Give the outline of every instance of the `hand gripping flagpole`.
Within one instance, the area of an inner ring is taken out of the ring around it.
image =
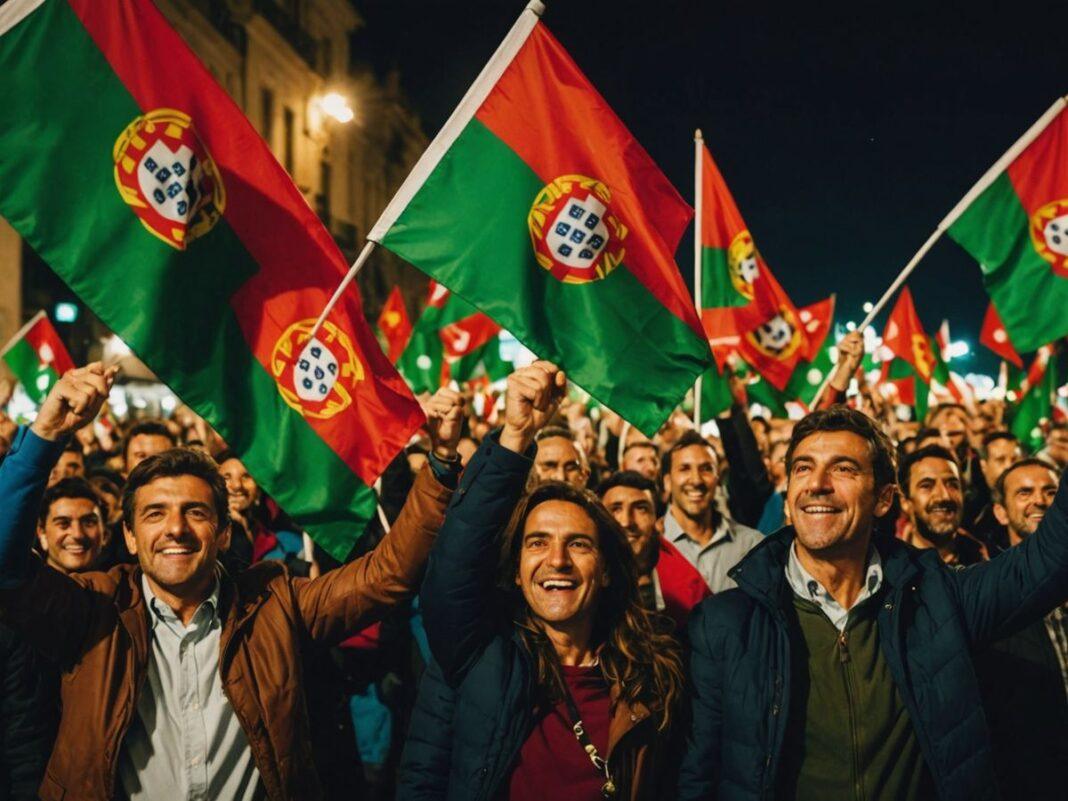
[[[543,0],[529,0],[521,14],[445,123],[414,166],[368,233],[365,245],[334,293],[309,335],[309,339],[313,338],[346,289],[352,282],[369,257],[375,245],[389,230],[422,186],[471,119],[529,37],[544,11]]]
[[[934,231],[905,266],[856,330],[864,331],[871,323],[916,268],[923,257],[928,253],[944,232],[954,224],[964,212],[1048,126],[1066,108],[1068,97],[1059,97],[1050,107],[984,174],[938,225]],[[835,371],[831,369],[813,400],[813,407],[817,407]]]
[[[694,200],[695,217],[694,236],[694,286],[695,304],[699,321],[701,320],[702,306],[701,260],[702,250],[702,231],[701,231],[703,207],[702,198],[702,158],[701,149],[703,145],[703,138],[701,130],[697,129],[694,136],[695,156],[695,166],[694,173],[695,177]],[[703,374],[697,377],[694,389],[694,428],[699,432],[701,427],[701,398]]]

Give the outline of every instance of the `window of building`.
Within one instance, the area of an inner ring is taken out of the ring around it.
[[[269,147],[273,147],[274,105],[274,94],[272,90],[265,87],[261,89],[261,134]]]
[[[295,114],[292,109],[286,107],[283,109],[284,143],[284,164],[285,168],[290,175],[294,175],[295,165],[295,141],[296,133]]]

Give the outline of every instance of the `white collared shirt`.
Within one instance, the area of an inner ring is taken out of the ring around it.
[[[785,570],[785,575],[792,590],[799,597],[816,603],[831,622],[840,632],[845,630],[848,621],[850,610],[842,607],[833,597],[803,566],[796,555],[796,541],[791,543],[788,561]],[[871,547],[869,554],[865,580],[861,591],[851,609],[855,608],[876,594],[881,586],[883,578],[881,559],[876,549]]]

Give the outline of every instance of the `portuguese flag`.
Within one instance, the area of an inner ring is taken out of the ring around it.
[[[1058,383],[1057,378],[1056,361],[1050,347],[1044,345],[1036,353],[1020,391],[1021,397],[1013,415],[1010,430],[1032,453],[1042,448],[1045,438],[1041,427],[1042,421],[1050,419],[1053,413],[1053,403]]]
[[[338,248],[246,118],[148,0],[103,3],[92,0],[9,0],[0,10],[0,212],[87,305],[177,394],[221,433],[265,490],[334,557],[345,558],[377,505],[370,486],[423,420],[419,407],[389,363],[366,322],[357,293],[348,292],[313,339],[309,333],[349,266]]]
[[[558,363],[573,381],[648,435],[653,435],[711,359],[690,295],[672,256],[692,212],[564,50],[539,21],[540,1],[529,5],[367,237],[395,252],[493,319],[538,356]]]
[[[42,403],[48,392],[58,379],[68,370],[73,369],[74,364],[58,334],[43,310],[37,313],[23,328],[18,331],[0,352],[1,357],[21,384],[29,397],[37,404]]]
[[[980,333],[980,343],[1006,361],[1011,363],[1019,369],[1023,369],[1023,363],[1008,334],[993,303],[991,301],[985,314]]]
[[[395,286],[387,298],[377,320],[377,326],[387,345],[387,357],[391,363],[396,363],[405,348],[412,332],[412,328],[399,286]]]
[[[915,394],[914,401],[917,419],[921,420],[926,416],[931,380],[947,386],[951,380],[947,366],[941,356],[941,351],[936,342],[923,330],[910,291],[906,285],[902,290],[896,303],[887,320],[883,335],[883,344],[894,355],[894,362],[884,362],[882,381],[912,378]]]
[[[1061,98],[987,174],[942,223],[949,235],[980,263],[985,284],[1012,344],[1025,353],[1068,334],[1068,207],[1068,118]]]

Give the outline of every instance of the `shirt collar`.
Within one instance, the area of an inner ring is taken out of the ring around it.
[[[674,514],[674,506],[669,506],[665,515],[664,528],[665,535],[671,542],[676,543],[683,539],[694,542],[684,530]],[[726,515],[718,515],[718,522],[712,537],[704,547],[708,547],[732,536],[731,524]]]
[[[149,616],[150,627],[154,629],[160,622],[167,622],[168,624],[181,623],[177,615],[169,606],[158,599],[152,591],[146,576],[142,571],[141,579],[142,589],[147,604],[151,612]],[[221,584],[219,570],[216,566],[214,584],[208,598],[198,608],[196,614],[199,614],[201,609],[207,607],[209,614],[209,620],[214,621],[218,616],[219,601]]]
[[[850,610],[844,609],[831,595],[802,565],[796,553],[796,540],[790,545],[788,562],[785,569],[786,577],[791,588],[797,596],[816,603],[824,613],[839,630],[844,630]],[[877,593],[882,584],[883,576],[881,557],[875,547],[870,547],[864,585],[852,608],[856,608],[863,602]]]

